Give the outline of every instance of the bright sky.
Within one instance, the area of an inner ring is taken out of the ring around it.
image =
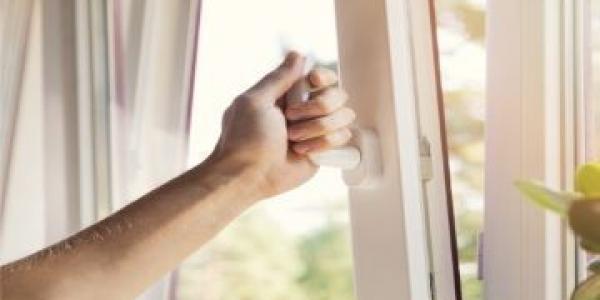
[[[221,114],[235,97],[254,83],[282,60],[282,47],[292,48],[314,56],[321,61],[337,61],[337,46],[333,0],[304,0],[300,1],[288,0],[205,0],[203,4],[195,88],[195,103],[193,111],[191,147],[192,158],[190,164],[195,164],[211,152],[220,132]],[[322,225],[327,219],[325,207],[338,204],[347,199],[347,192],[338,170],[324,169],[309,184],[266,203],[259,208],[265,210],[280,223],[283,228],[295,233],[301,233]]]

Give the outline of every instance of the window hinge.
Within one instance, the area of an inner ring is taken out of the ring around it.
[[[421,175],[421,179],[426,182],[433,179],[433,165],[431,151],[431,145],[428,139],[424,136],[421,136],[419,144],[420,159]]]

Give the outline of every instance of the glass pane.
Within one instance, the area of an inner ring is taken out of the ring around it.
[[[484,43],[485,36],[485,0],[437,0],[436,4],[441,73],[445,108],[454,209],[462,288],[463,299],[483,299],[482,283],[478,278],[478,239],[483,226],[484,135],[485,85],[486,52]]]
[[[178,282],[178,299],[210,300],[235,299],[353,299],[352,265],[347,206],[347,190],[337,170],[323,168],[309,183],[287,194],[262,202],[231,225],[206,247],[188,259],[181,267]],[[320,64],[336,69],[337,53],[334,0],[310,0],[300,1],[284,0],[204,0],[200,29],[194,105],[192,121],[190,148],[190,165],[197,163],[211,152],[220,133],[221,115],[234,98],[281,61],[286,49],[294,48],[312,56]]]

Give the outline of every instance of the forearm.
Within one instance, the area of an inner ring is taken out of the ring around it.
[[[0,293],[4,299],[131,299],[178,264],[183,259],[209,240],[233,219],[256,201],[259,194],[256,189],[256,177],[248,173],[249,169],[236,163],[220,160],[209,160],[148,194],[110,217],[58,244],[2,268]]]

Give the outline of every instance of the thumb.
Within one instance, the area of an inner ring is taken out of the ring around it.
[[[291,52],[286,55],[285,60],[278,67],[263,78],[245,93],[252,98],[257,98],[258,101],[265,101],[274,103],[288,91],[292,87],[295,82],[304,76],[303,72],[305,60],[301,55],[296,52]]]

